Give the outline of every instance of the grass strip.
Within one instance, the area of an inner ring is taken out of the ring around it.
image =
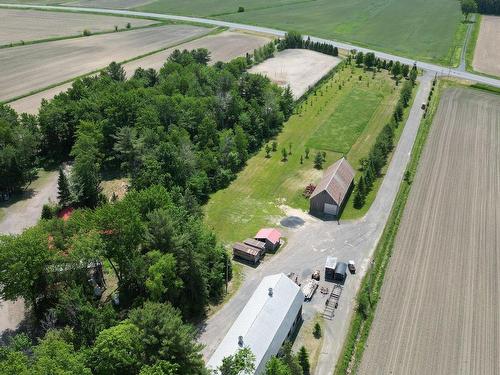
[[[374,317],[385,274],[392,252],[394,243],[404,211],[405,205],[411,189],[411,183],[417,169],[418,163],[427,139],[443,88],[443,81],[439,81],[436,87],[436,93],[432,96],[427,115],[421,122],[406,171],[405,176],[401,184],[388,220],[375,250],[372,263],[362,281],[356,297],[357,306],[351,321],[345,341],[334,374],[338,375],[350,373],[355,373],[361,361],[362,356]]]
[[[0,105],[7,104],[44,91],[72,82],[79,79],[99,73],[107,68],[105,67],[80,75],[64,81],[58,82],[42,88],[30,91],[30,92],[2,101],[0,101]],[[218,34],[228,29],[225,27],[217,27],[208,33],[195,36],[178,42],[172,45],[167,46],[120,62],[118,63],[122,65],[166,50],[207,36]]]
[[[14,43],[10,43],[2,45],[0,45],[0,49],[22,46],[50,42],[63,40],[89,37],[97,35],[116,33],[156,27],[170,25],[173,23],[168,21],[166,22],[161,22],[153,24],[147,25],[128,28],[124,28],[116,30],[112,30],[104,31],[94,32],[89,35],[78,34],[74,35],[64,36],[55,37],[42,39],[27,41],[22,41]]]
[[[475,18],[473,29],[467,44],[466,51],[465,59],[466,65],[466,70],[471,72],[475,72],[472,65],[475,49],[480,30],[480,28],[482,17],[480,14],[477,14]]]

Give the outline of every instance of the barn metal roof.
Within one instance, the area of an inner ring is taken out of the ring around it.
[[[317,195],[324,191],[329,194],[338,206],[341,205],[346,195],[353,180],[355,173],[354,169],[350,165],[345,157],[342,157],[325,171],[324,176],[311,195],[310,199],[314,198]]]
[[[276,355],[285,339],[304,301],[304,296],[299,287],[284,274],[279,274],[264,277],[243,309],[207,363],[208,369],[216,369],[221,365],[224,358],[235,353],[243,347],[249,347],[255,357],[255,374],[259,374],[264,371],[266,363],[272,355]],[[239,345],[239,336],[242,336],[242,345]]]
[[[243,252],[248,254],[252,256],[256,256],[259,255],[260,251],[258,248],[241,243],[238,242],[233,244],[233,250],[235,250]]]

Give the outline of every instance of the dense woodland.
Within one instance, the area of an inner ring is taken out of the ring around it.
[[[101,75],[77,80],[69,90],[42,104],[38,116],[19,116],[6,105],[0,109],[0,131],[2,174],[1,192],[11,193],[23,188],[35,177],[37,166],[71,161],[71,172],[59,171],[59,206],[44,209],[40,223],[17,236],[0,236],[0,294],[3,299],[23,298],[32,313],[24,335],[14,336],[0,352],[0,373],[41,374],[52,368],[53,372],[77,374],[201,374],[206,372],[192,328],[183,322],[197,322],[204,316],[208,303],[219,301],[232,271],[229,257],[213,233],[204,226],[199,205],[205,201],[210,193],[228,185],[249,158],[262,144],[278,133],[294,107],[291,91],[281,89],[262,76],[246,73],[248,66],[254,63],[253,55],[208,67],[209,55],[205,49],[174,52],[160,71],[138,69],[129,80],[120,65],[113,62]],[[107,201],[100,189],[102,172],[113,171],[130,179],[131,189],[122,200]],[[273,55],[274,43],[256,51],[258,61]],[[77,208],[67,221],[56,217],[57,211],[69,206]]]
[[[487,14],[500,15],[500,0],[476,0],[478,10],[480,13]]]

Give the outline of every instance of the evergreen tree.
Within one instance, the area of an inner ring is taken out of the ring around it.
[[[319,322],[316,322],[314,326],[313,333],[314,337],[318,339],[320,338],[322,334],[321,330],[321,326],[320,326]]]
[[[269,144],[266,144],[265,147],[266,158],[270,158],[271,146],[270,148]]]
[[[67,177],[64,172],[63,168],[59,168],[58,185],[58,194],[57,196],[59,204],[63,207],[68,207],[71,203],[71,196],[69,184]]]
[[[356,65],[361,66],[363,64],[364,60],[364,56],[363,51],[362,53],[361,51],[357,53],[355,59]]]
[[[323,164],[324,160],[323,157],[320,152],[318,152],[315,157],[314,162],[314,167],[317,169],[322,169]]]
[[[417,76],[418,74],[416,69],[412,69],[410,72],[410,80],[414,86]]]
[[[302,368],[303,372],[303,375],[308,375],[310,374],[310,370],[309,355],[305,347],[306,346],[302,346],[299,351],[297,356],[299,363]]]
[[[373,67],[375,64],[375,54],[371,52],[367,53],[366,53],[364,57],[364,63],[365,67],[369,69]]]
[[[397,61],[392,65],[391,72],[395,79],[396,78],[401,74],[401,65],[399,61]]]
[[[272,144],[272,151],[275,152],[277,151],[277,147],[278,145],[276,141],[273,141]]]
[[[303,157],[301,154],[300,159],[300,164],[303,164]]]
[[[409,69],[410,70],[408,65],[404,64],[403,63],[401,70],[401,74],[402,72],[403,77],[407,77],[409,73]]]
[[[394,119],[398,122],[400,122],[402,120],[403,116],[403,107],[404,107],[402,102],[400,101],[398,101],[398,102],[395,109],[394,114]]]
[[[305,151],[305,158],[308,159],[309,159],[309,155],[310,151],[309,147],[306,146]]]
[[[283,148],[282,151],[282,161],[287,161],[288,159],[288,154],[286,148]]]

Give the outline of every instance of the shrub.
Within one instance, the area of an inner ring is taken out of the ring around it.
[[[241,13],[245,11],[244,7],[240,6],[238,8],[238,13]]]
[[[132,29],[130,28],[132,27],[130,22],[129,21],[126,25],[127,30],[128,29]]]
[[[314,326],[313,334],[316,339],[318,339],[320,338],[322,334],[321,327],[319,323],[320,322],[316,322]]]
[[[84,29],[83,32],[83,36],[89,36],[91,35],[91,31],[88,29]]]

